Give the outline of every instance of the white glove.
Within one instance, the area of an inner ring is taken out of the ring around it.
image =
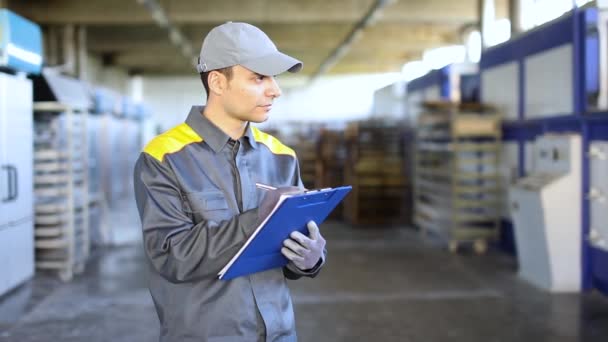
[[[297,231],[295,231],[291,234],[289,239],[284,240],[284,246],[280,252],[298,268],[303,271],[312,269],[319,261],[323,254],[324,248],[325,250],[326,241],[322,236],[317,225],[314,221],[309,221],[307,225],[309,233],[308,237]]]

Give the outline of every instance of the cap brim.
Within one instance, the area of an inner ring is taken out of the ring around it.
[[[273,76],[278,75],[287,71],[293,73],[299,72],[303,66],[302,62],[279,51],[274,52],[274,53],[261,57],[240,63],[243,66],[259,74],[267,76]]]

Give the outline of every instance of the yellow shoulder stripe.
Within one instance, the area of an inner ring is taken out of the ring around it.
[[[181,125],[176,126],[156,137],[146,145],[143,151],[161,162],[166,154],[170,154],[178,151],[190,144],[203,141],[203,139],[189,126],[185,123],[179,124]]]
[[[296,156],[295,151],[282,143],[276,138],[262,131],[255,127],[252,127],[253,136],[256,142],[261,143],[267,146],[273,154],[280,154],[289,155],[295,158]]]

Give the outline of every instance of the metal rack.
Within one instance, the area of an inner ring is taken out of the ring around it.
[[[35,102],[34,107],[35,132],[34,137],[34,178],[36,202],[35,207],[35,232],[36,268],[56,270],[63,281],[70,281],[74,274],[82,272],[90,252],[88,190],[88,166],[87,110],[69,106],[56,102]]]
[[[481,106],[469,106],[447,103],[426,103],[423,112],[418,118],[417,129],[414,199],[415,205],[414,221],[425,235],[432,232],[446,240],[450,251],[455,253],[461,244],[473,243],[474,251],[479,254],[485,253],[488,241],[498,237],[500,221],[500,181],[499,170],[501,131],[500,116]]]
[[[101,158],[104,146],[101,137],[101,129],[102,117],[99,115],[92,115],[87,118],[88,136],[88,173],[87,177],[89,193],[88,195],[89,207],[89,228],[90,242],[92,246],[108,244],[112,242],[112,235],[110,229],[111,228],[107,223],[108,207],[106,197],[102,187],[102,168]]]

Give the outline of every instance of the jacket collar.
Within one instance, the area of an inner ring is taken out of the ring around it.
[[[229,140],[230,138],[227,134],[202,114],[204,110],[205,106],[192,106],[192,107],[185,122],[210,146],[215,153],[221,151]],[[248,141],[250,146],[257,149],[257,143],[254,138],[250,123],[248,123],[243,136],[247,139],[240,138],[241,144],[244,139]]]

